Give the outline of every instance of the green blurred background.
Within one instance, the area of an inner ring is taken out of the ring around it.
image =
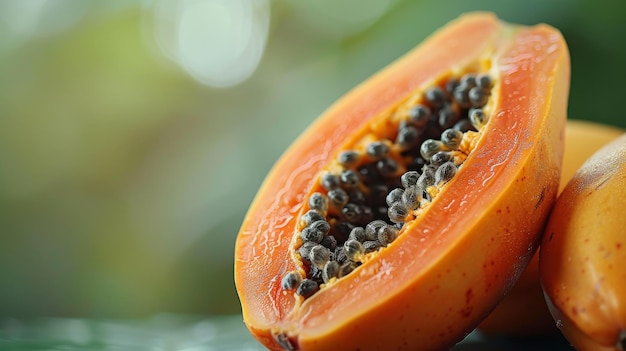
[[[235,235],[250,202],[272,164],[305,127],[343,93],[419,43],[431,32],[467,10],[491,10],[507,21],[529,24],[546,22],[562,30],[572,54],[572,79],[569,117],[626,127],[622,104],[626,71],[626,1],[592,0],[467,1],[351,0],[186,0],[182,1],[0,0],[0,317],[27,318],[31,316],[141,318],[162,312],[210,315],[240,313],[232,276]]]

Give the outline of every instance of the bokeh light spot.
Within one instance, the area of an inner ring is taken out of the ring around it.
[[[168,1],[162,1],[156,4],[155,12],[156,18],[154,31],[157,43],[166,56],[176,61],[194,78],[204,84],[215,87],[228,87],[236,85],[244,81],[254,73],[262,57],[268,36],[270,16],[269,0],[187,0],[179,2],[175,5]]]

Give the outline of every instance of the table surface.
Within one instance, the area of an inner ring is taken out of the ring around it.
[[[142,350],[159,351],[163,350],[198,351],[260,351],[265,349],[253,339],[243,324],[241,315],[213,317],[162,314],[144,320],[102,320],[55,318],[38,318],[26,320],[20,320],[8,318],[0,319],[0,350],[80,350],[84,351],[95,350]],[[452,351],[464,351],[479,350],[486,351],[507,350],[511,351],[524,350],[573,350],[561,336],[531,340],[488,339],[474,331],[465,340],[454,347]]]

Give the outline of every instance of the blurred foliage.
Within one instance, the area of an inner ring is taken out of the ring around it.
[[[236,233],[246,210],[264,177],[280,154],[317,115],[348,90],[416,45],[434,30],[466,11],[492,10],[505,20],[524,24],[547,23],[561,29],[570,47],[573,66],[569,118],[593,120],[626,128],[620,104],[624,89],[619,77],[626,77],[625,2],[604,0],[442,1],[271,1],[269,38],[259,67],[249,79],[233,87],[217,89],[200,84],[161,52],[153,41],[150,7],[136,2],[112,2],[105,9],[102,2],[84,0],[80,19],[57,32],[15,40],[8,28],[0,27],[0,105],[0,316],[60,316],[137,317],[163,312],[214,314],[239,313],[239,306],[232,279],[232,255]]]

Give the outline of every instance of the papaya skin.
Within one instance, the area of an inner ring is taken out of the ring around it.
[[[541,336],[560,333],[547,307],[539,277],[539,256],[537,252],[516,284],[494,311],[479,325],[478,329],[485,334],[503,335],[513,337]],[[566,125],[564,158],[559,189],[559,194],[574,174],[590,156],[602,147],[622,135],[625,131],[619,128],[589,121],[577,120],[568,120]]]
[[[253,335],[269,349],[332,350],[446,349],[463,339],[488,313],[513,285],[536,250],[542,228],[557,194],[563,151],[563,142],[569,81],[569,56],[565,42],[559,32],[546,25],[524,27],[505,24],[491,14],[477,13],[464,16],[440,30],[411,52],[346,95],[316,120],[279,160],[262,185],[245,218],[237,238],[235,253],[235,282],[242,305],[244,321]],[[463,166],[418,219],[413,221],[394,242],[352,273],[305,300],[280,288],[281,276],[299,267],[292,248],[297,220],[309,191],[326,163],[342,150],[342,145],[362,136],[368,128],[385,128],[371,122],[423,86],[450,74],[453,69],[466,67],[481,61],[486,54],[489,58],[490,72],[497,82],[492,94],[493,104],[492,118],[485,127],[493,132],[479,139]]]
[[[625,345],[626,325],[626,246],[624,209],[626,205],[626,133],[601,149],[585,162],[568,183],[556,204],[545,232],[540,253],[540,276],[550,311],[564,335],[577,350],[623,350]]]

